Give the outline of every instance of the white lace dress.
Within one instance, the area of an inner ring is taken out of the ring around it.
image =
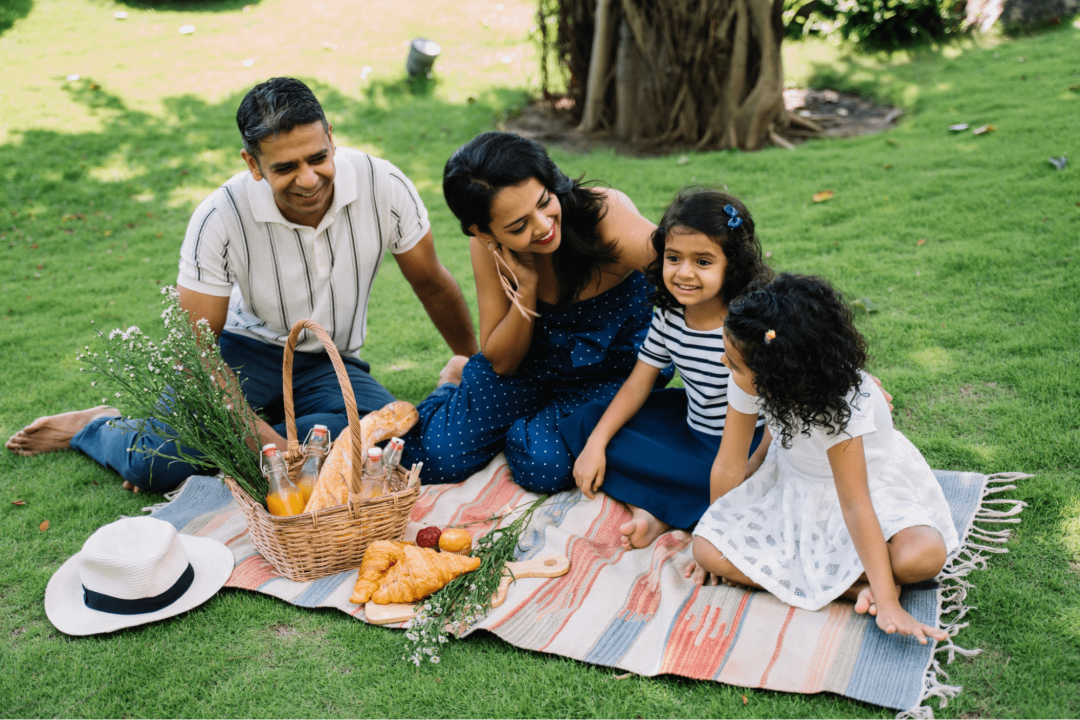
[[[693,532],[710,542],[744,574],[788,604],[813,611],[823,607],[850,587],[863,572],[863,566],[846,527],[827,455],[829,447],[850,437],[862,436],[872,502],[886,540],[905,528],[924,525],[935,528],[942,536],[950,556],[959,550],[959,541],[945,497],[929,465],[908,439],[894,428],[886,400],[875,383],[864,373],[861,387],[849,398],[852,414],[846,431],[836,436],[814,427],[809,437],[797,433],[790,449],[781,448],[778,429],[769,418],[773,441],[761,468],[741,485],[712,504]],[[759,401],[730,383],[728,389],[729,407],[751,414],[758,413]]]

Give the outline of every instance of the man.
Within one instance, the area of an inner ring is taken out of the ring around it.
[[[178,286],[181,307],[194,319],[207,318],[229,367],[238,368],[247,402],[275,419],[283,419],[281,401],[283,349],[292,325],[303,317],[315,320],[329,333],[345,362],[361,414],[379,408],[394,399],[369,373],[369,366],[357,356],[366,334],[366,314],[371,285],[388,249],[440,333],[455,354],[469,356],[479,351],[462,291],[436,256],[427,213],[412,183],[391,163],[354,150],[334,147],[331,128],[317,99],[306,85],[292,78],[274,78],[251,89],[236,112],[248,170],[233,177],[201,203],[191,219],[181,250]],[[143,437],[112,407],[102,406],[38,419],[10,438],[6,448],[22,456],[73,448],[120,472],[128,489],[166,492],[198,469],[190,465],[153,458],[140,450],[162,446],[164,440],[153,435]],[[302,440],[316,423],[328,426],[334,438],[348,423],[334,369],[319,340],[306,332],[298,343],[293,375],[298,434]],[[284,422],[273,425],[259,420],[259,440],[285,449]]]

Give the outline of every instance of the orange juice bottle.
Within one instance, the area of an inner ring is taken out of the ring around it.
[[[274,516],[288,516],[300,514],[304,511],[305,503],[301,492],[289,479],[284,461],[276,446],[272,444],[268,444],[263,447],[262,452],[263,471],[268,480],[269,486],[266,502],[268,511]]]
[[[303,462],[295,484],[301,492],[305,503],[308,501],[317,481],[323,462],[328,454],[330,445],[328,428],[324,425],[315,425],[308,435],[303,446]]]

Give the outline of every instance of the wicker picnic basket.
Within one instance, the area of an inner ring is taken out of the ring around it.
[[[288,449],[285,454],[290,476],[295,479],[302,464],[302,454],[297,435],[292,386],[293,358],[299,335],[306,329],[314,333],[323,344],[333,363],[344,396],[352,443],[352,475],[349,479],[351,499],[345,504],[319,511],[284,517],[274,516],[239,487],[231,477],[225,476],[224,481],[246,517],[250,537],[256,548],[278,573],[291,580],[305,582],[360,567],[366,549],[374,540],[401,540],[408,518],[419,495],[420,485],[418,467],[407,473],[398,466],[391,479],[391,493],[375,498],[360,501],[360,478],[364,452],[360,429],[361,425],[351,384],[340,356],[329,335],[313,320],[300,320],[293,326],[284,352],[283,367],[283,399],[286,418]]]

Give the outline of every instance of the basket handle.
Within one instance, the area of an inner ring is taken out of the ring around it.
[[[317,323],[310,319],[296,321],[290,332],[283,356],[283,402],[286,420],[288,451],[293,455],[299,453],[300,447],[297,435],[293,391],[293,359],[299,335],[305,329],[311,330],[323,345],[333,364],[343,395],[352,438],[352,477],[349,482],[353,492],[359,492],[359,481],[363,460],[360,420],[351,383],[339,352],[328,333]]]

